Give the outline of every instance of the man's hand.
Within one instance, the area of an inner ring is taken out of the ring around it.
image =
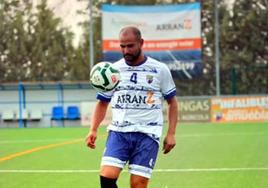
[[[95,131],[90,131],[87,136],[85,141],[86,141],[87,146],[92,149],[95,149],[96,145],[95,146],[95,142],[97,138],[97,132]]]
[[[167,154],[168,153],[175,147],[176,143],[175,135],[168,134],[165,138],[163,144],[163,149],[162,149],[164,154]]]

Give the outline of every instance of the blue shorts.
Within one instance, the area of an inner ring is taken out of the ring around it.
[[[129,167],[129,172],[132,174],[139,175],[148,178],[150,178],[154,167],[158,152],[159,144],[149,136],[143,133],[135,132],[126,132],[128,133],[120,132],[110,131],[107,139],[106,146],[102,160],[101,165],[105,165],[118,167],[123,169],[128,161]]]

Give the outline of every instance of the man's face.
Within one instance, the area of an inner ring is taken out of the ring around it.
[[[120,46],[123,56],[127,62],[135,62],[139,57],[141,53],[141,49],[143,42],[143,40],[141,39],[137,39],[137,38],[134,34],[130,33],[122,33],[120,36]]]

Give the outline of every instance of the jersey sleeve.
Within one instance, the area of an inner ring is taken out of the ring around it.
[[[173,97],[174,96],[176,96],[176,87],[170,71],[168,67],[164,64],[163,65],[161,73],[161,90],[165,100],[167,100]]]
[[[108,102],[110,102],[113,94],[113,92],[98,92],[96,98],[97,99],[101,101]]]

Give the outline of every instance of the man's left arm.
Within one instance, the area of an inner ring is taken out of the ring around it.
[[[167,100],[168,106],[168,128],[167,133],[164,139],[163,148],[163,153],[166,154],[170,152],[175,146],[176,144],[176,140],[175,136],[176,128],[178,117],[178,106],[176,96],[173,96],[173,97]]]

